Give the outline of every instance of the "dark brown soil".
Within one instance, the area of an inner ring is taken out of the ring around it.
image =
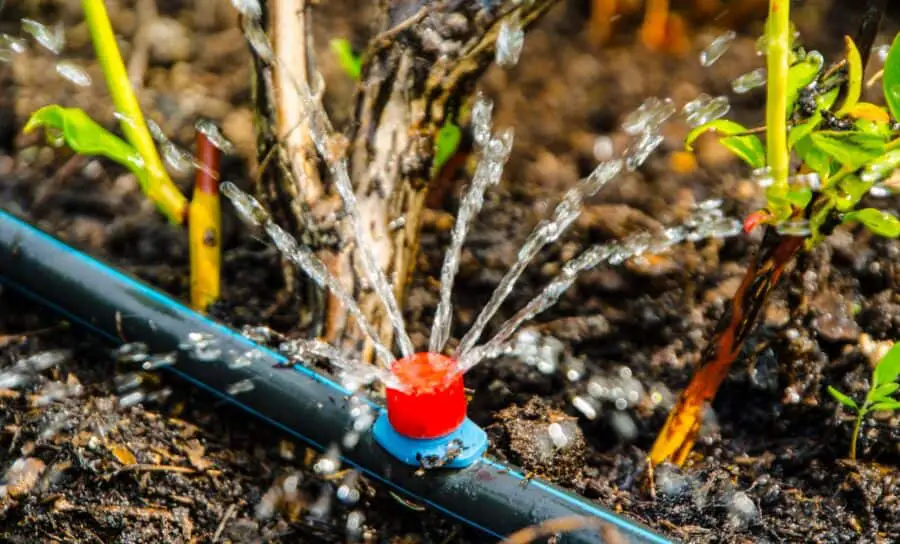
[[[674,396],[685,383],[759,239],[751,236],[686,245],[658,258],[589,272],[532,329],[561,340],[561,369],[548,374],[511,357],[481,364],[466,383],[474,392],[471,416],[490,426],[494,453],[677,539],[694,542],[897,542],[900,533],[900,418],[883,413],[867,420],[860,442],[860,462],[846,462],[851,423],[824,390],[830,384],[858,397],[864,394],[878,342],[900,337],[899,244],[844,230],[801,260],[779,290],[755,335],[721,390],[689,468],[657,470],[655,497],[642,487],[643,460]],[[7,291],[0,293],[0,373],[30,355],[60,348],[72,352],[63,363],[34,377],[22,394],[0,388],[0,469],[7,472],[7,494],[0,498],[0,540],[15,542],[344,542],[349,512],[365,515],[365,536],[380,542],[476,542],[480,535],[394,499],[386,490],[362,481],[360,502],[349,506],[332,499],[330,515],[316,516],[322,494],[340,483],[340,476],[323,477],[311,469],[316,456],[203,395],[169,379],[141,385],[150,400],[119,410],[116,377],[126,371],[99,341]],[[626,19],[612,45],[596,50],[586,38],[583,1],[558,6],[527,39],[521,63],[510,71],[491,69],[482,86],[495,100],[495,125],[515,127],[516,143],[502,186],[493,192],[469,239],[457,283],[455,337],[464,333],[532,227],[567,188],[593,167],[595,138],[608,135],[617,154],[628,144],[620,120],[649,96],[670,96],[680,105],[700,93],[730,94],[730,79],[762,65],[753,45],[761,20],[747,19],[727,55],[710,69],[701,68],[695,54],[722,30],[696,21],[690,55],[680,59],[649,53],[636,43]],[[27,2],[0,12],[0,32],[20,35],[20,16],[67,25],[65,57],[88,69],[94,84],[78,89],[55,74],[53,56],[33,45],[10,64],[0,62],[0,195],[2,206],[92,254],[101,256],[180,297],[187,293],[187,241],[144,200],[133,178],[109,163],[76,158],[19,132],[27,113],[52,102],[79,106],[111,126],[113,117],[76,3],[61,2]],[[175,42],[151,59],[140,99],[173,140],[188,145],[197,116],[216,120],[240,152],[225,163],[224,176],[247,187],[255,172],[248,57],[230,5],[204,14],[191,3],[157,1],[160,14],[178,21],[187,38],[185,51]],[[693,204],[707,198],[723,198],[726,212],[738,218],[761,205],[761,191],[713,140],[700,141],[698,171],[676,174],[669,163],[688,127],[676,122],[668,125],[664,146],[638,171],[621,177],[596,196],[570,234],[541,254],[499,317],[508,315],[531,297],[585,246],[683,219]],[[299,300],[283,298],[279,257],[225,214],[225,294],[214,314],[236,326],[264,324],[294,334]],[[458,191],[449,191],[442,210],[430,211],[423,236],[423,253],[406,310],[415,341],[423,346],[437,298],[436,284]],[[327,53],[327,39],[341,35],[363,44],[371,33],[369,13],[350,0],[325,2],[318,9],[317,36],[331,111],[345,121],[352,87]],[[796,5],[798,27],[810,46],[834,53],[859,16],[850,5],[813,0]],[[594,420],[583,416],[571,403],[605,385],[638,390],[638,400],[621,409],[601,399]],[[527,438],[554,421],[573,432],[568,448],[549,456]],[[759,124],[763,99],[759,91],[730,97],[737,119]],[[128,39],[137,30],[133,2],[110,3],[114,26]],[[300,475],[292,500],[272,495],[291,475]],[[259,521],[259,504],[275,506],[275,516]],[[42,406],[46,396],[62,389],[68,393]],[[891,198],[874,204],[891,209],[900,202]],[[584,369],[567,377],[567,365]],[[896,13],[885,31],[896,31]]]

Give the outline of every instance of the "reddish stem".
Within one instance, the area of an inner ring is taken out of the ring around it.
[[[221,150],[213,144],[203,131],[197,130],[195,140],[197,153],[197,157],[200,167],[196,169],[195,180],[195,191],[200,191],[212,195],[216,195],[218,191],[221,154]]]

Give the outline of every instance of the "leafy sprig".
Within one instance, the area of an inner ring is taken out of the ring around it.
[[[877,235],[893,238],[900,237],[900,220],[894,214],[872,208],[856,209],[861,200],[876,184],[885,180],[900,164],[900,132],[897,121],[900,116],[900,34],[890,48],[883,72],[883,93],[886,107],[861,101],[863,76],[862,58],[851,38],[845,38],[845,59],[836,67],[827,68],[821,53],[794,48],[784,90],[787,97],[787,149],[801,160],[801,173],[813,173],[818,176],[818,187],[811,187],[804,183],[790,182],[784,188],[775,182],[766,192],[767,203],[764,209],[754,213],[745,225],[748,230],[760,223],[776,225],[801,218],[809,219],[811,233],[807,241],[807,247],[815,246],[827,233],[827,226],[842,222],[858,222]],[[686,138],[686,146],[689,151],[698,137],[710,130],[720,135],[722,144],[751,168],[760,169],[771,163],[762,140],[745,126],[730,120],[719,119],[696,128]],[[839,105],[842,84],[845,90]]]
[[[900,401],[895,395],[900,388],[900,384],[897,380],[900,375],[900,343],[896,343],[879,362],[873,371],[871,385],[861,406],[849,396],[829,385],[827,389],[830,395],[841,404],[856,413],[849,455],[851,459],[856,459],[858,438],[863,420],[871,412],[900,410]]]

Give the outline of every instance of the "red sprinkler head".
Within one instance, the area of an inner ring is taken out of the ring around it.
[[[391,371],[405,390],[386,388],[387,414],[391,425],[397,433],[407,438],[418,439],[432,439],[445,436],[458,429],[466,418],[466,401],[462,373],[457,372],[457,362],[453,359],[443,355],[431,353],[418,353],[396,361],[391,365]]]

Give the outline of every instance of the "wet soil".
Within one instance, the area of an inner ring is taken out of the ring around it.
[[[471,415],[491,431],[493,453],[677,539],[693,542],[896,542],[900,538],[900,419],[883,413],[867,419],[860,441],[859,463],[848,462],[851,419],[824,391],[829,384],[860,398],[883,341],[900,337],[898,242],[875,239],[864,232],[841,230],[792,269],[718,396],[689,467],[657,469],[653,491],[643,488],[643,459],[677,392],[683,387],[759,239],[757,235],[685,245],[661,256],[589,272],[528,331],[549,345],[555,368],[528,364],[514,357],[485,362],[471,372],[467,384],[474,392]],[[71,352],[60,365],[40,373],[20,392],[0,389],[0,469],[7,471],[6,494],[0,501],[0,539],[16,542],[334,542],[348,539],[347,523],[365,515],[363,538],[395,542],[477,542],[480,535],[395,499],[384,489],[362,481],[360,502],[346,505],[328,495],[343,477],[314,471],[315,455],[185,385],[161,377],[141,384],[145,402],[123,409],[116,376],[129,370],[114,363],[107,346],[6,290],[0,293],[0,373],[30,355],[60,349]],[[713,20],[692,21],[690,54],[680,59],[652,53],[635,44],[632,19],[623,18],[612,43],[600,49],[589,41],[584,1],[558,6],[527,39],[521,63],[510,71],[491,69],[481,87],[495,99],[495,126],[516,128],[516,143],[501,186],[492,192],[465,249],[456,291],[454,337],[462,336],[533,226],[568,188],[605,155],[621,153],[630,143],[619,127],[623,117],[649,96],[670,96],[680,105],[699,94],[729,94],[736,119],[759,125],[763,93],[730,94],[730,79],[762,65],[753,43],[762,22],[748,15],[728,53],[708,70],[698,65],[696,53],[721,31]],[[94,85],[81,89],[59,78],[53,67],[58,59],[34,46],[0,67],[0,196],[4,208],[182,298],[187,292],[187,248],[183,232],[169,226],[142,196],[134,178],[107,162],[75,158],[19,131],[29,111],[52,102],[81,107],[111,127],[112,113],[76,2],[28,2],[0,13],[0,33],[21,34],[18,17],[64,22],[68,31],[65,58],[87,69]],[[247,52],[228,3],[157,1],[160,15],[168,19],[165,45],[152,48],[140,96],[146,110],[175,141],[189,146],[196,117],[216,120],[239,150],[224,166],[224,177],[247,187],[256,174]],[[567,260],[589,245],[682,221],[695,203],[721,197],[725,212],[738,218],[761,205],[761,191],[734,160],[709,138],[698,142],[698,169],[681,174],[675,167],[686,125],[668,124],[663,145],[639,171],[623,175],[592,200],[573,230],[539,256],[498,318],[503,318],[534,296]],[[284,297],[279,259],[273,250],[247,233],[226,208],[224,294],[213,314],[235,326],[264,324],[295,335],[300,297]],[[435,287],[459,191],[456,186],[427,215],[419,264],[406,309],[414,340],[423,347],[437,297]],[[363,44],[372,32],[370,14],[350,1],[323,2],[317,9],[316,37],[331,110],[346,123],[352,88],[327,51],[327,39],[341,35]],[[852,6],[813,0],[796,5],[798,28],[811,46],[834,53],[857,15]],[[140,20],[132,2],[110,2],[111,14],[128,60]],[[566,447],[529,439],[554,422],[567,433]],[[284,497],[285,479],[297,476],[292,497]],[[892,209],[899,201],[886,198],[873,204]],[[323,492],[331,510],[322,516]],[[885,31],[897,30],[895,13]],[[577,409],[576,397],[594,410]]]

